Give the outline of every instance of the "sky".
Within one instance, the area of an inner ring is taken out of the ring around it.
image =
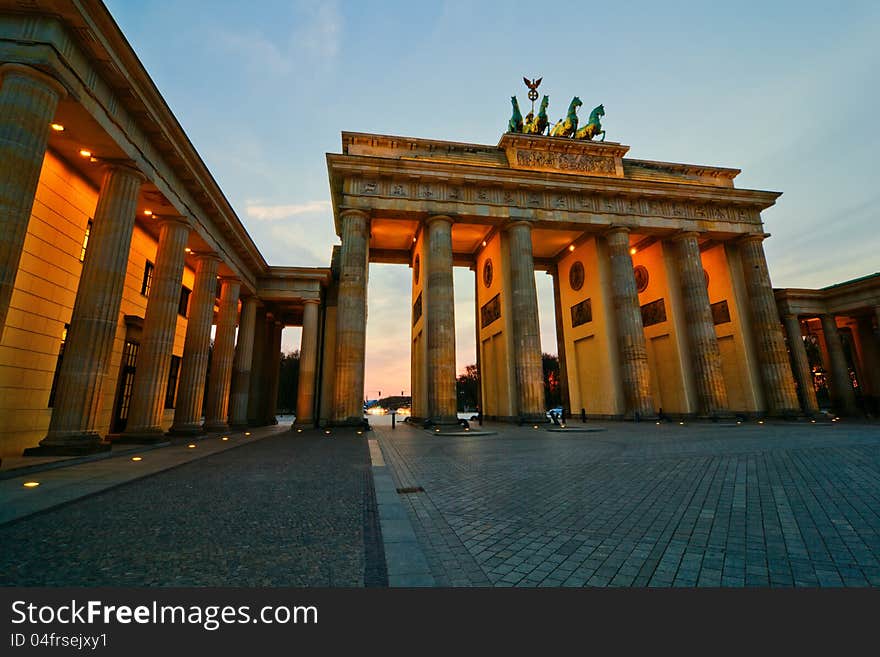
[[[325,153],[340,152],[342,130],[496,144],[509,120],[511,94],[527,103],[522,77],[544,77],[540,91],[551,96],[550,119],[556,121],[576,94],[587,109],[604,103],[607,138],[631,146],[628,157],[740,168],[737,187],[783,191],[777,205],[764,213],[767,258],[774,287],[819,287],[880,271],[880,169],[877,165],[880,94],[880,2],[864,2],[600,2],[422,2],[202,1],[106,0],[109,9],[267,261],[272,265],[328,266],[334,235]],[[370,265],[366,397],[409,392],[410,269],[400,265]],[[474,362],[474,279],[468,269],[455,269],[457,368]],[[537,273],[543,351],[556,353],[550,277]],[[282,348],[298,349],[300,329],[286,329]]]

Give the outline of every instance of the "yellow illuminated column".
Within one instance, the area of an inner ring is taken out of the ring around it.
[[[564,319],[561,298],[561,292],[558,265],[553,264],[547,273],[552,276],[554,299],[554,311],[556,331],[559,368],[559,380],[561,399],[561,403],[564,410],[571,413],[570,397],[568,385],[567,362],[565,348]]]
[[[205,408],[205,430],[210,432],[227,430],[229,396],[235,343],[235,333],[238,317],[238,307],[240,288],[240,281],[232,278],[223,278],[221,282],[221,292],[217,326],[212,357]]]
[[[804,344],[798,316],[794,314],[785,314],[784,320],[795,377],[800,390],[804,409],[807,413],[815,413],[819,410],[811,371]]]
[[[673,241],[677,246],[677,263],[682,295],[682,302],[694,376],[698,395],[699,415],[712,416],[728,411],[728,396],[722,370],[721,355],[717,340],[700,252],[697,232],[687,232],[677,236]]]
[[[352,425],[360,424],[363,420],[367,280],[368,276],[368,238],[369,234],[368,217],[363,211],[347,210],[340,215],[341,241],[339,269],[336,344],[336,378],[334,390],[333,424]]]
[[[307,425],[314,424],[315,386],[318,346],[318,321],[320,301],[316,299],[306,299],[304,303],[299,368],[299,373],[296,415],[296,425]]]
[[[435,216],[426,221],[425,234],[425,276],[426,306],[425,327],[427,347],[427,385],[429,418],[439,424],[457,424],[457,412],[455,362],[455,328],[452,242],[451,234],[452,220],[445,216]]]
[[[513,345],[517,390],[518,415],[523,421],[546,420],[539,320],[530,224],[524,221],[517,221],[506,226],[510,274],[510,303],[513,331]]]
[[[186,246],[191,228],[184,218],[161,218],[159,241],[153,278],[144,319],[143,336],[140,346],[132,390],[131,405],[124,435],[127,439],[140,441],[161,440],[163,435],[162,422],[179,307]]]
[[[0,68],[0,338],[4,329],[42,165],[50,132],[50,123],[54,116],[58,102],[66,93],[62,85],[52,78],[30,67],[16,64],[2,64]]]
[[[800,413],[800,409],[789,359],[786,351],[775,298],[772,288],[762,243],[764,234],[748,235],[740,241],[740,252],[752,326],[768,412],[775,415],[788,415]]]
[[[112,166],[105,171],[78,287],[64,353],[57,380],[55,400],[48,434],[33,453],[75,454],[109,447],[101,444],[97,426],[119,315],[139,192],[144,178],[136,169],[125,166]],[[110,386],[115,377],[110,377]]]
[[[215,254],[204,254],[197,257],[196,270],[181,366],[179,383],[173,423],[171,432],[177,434],[196,434],[202,432],[201,419],[210,346],[210,338],[216,294],[219,259]]]
[[[248,424],[248,409],[251,381],[257,301],[255,297],[250,296],[242,299],[241,315],[233,367],[233,386],[230,401],[229,422],[232,427],[242,427]]]
[[[626,401],[625,415],[632,417],[637,413],[642,417],[649,417],[655,414],[653,399],[650,390],[650,374],[642,319],[629,244],[629,228],[617,227],[608,231],[605,236],[609,252],[611,273],[612,297],[617,329],[621,370]]]
[[[852,415],[858,411],[854,392],[838,328],[834,316],[830,314],[824,314],[820,316],[827,351],[829,356],[831,373],[831,391],[835,402],[841,412]]]

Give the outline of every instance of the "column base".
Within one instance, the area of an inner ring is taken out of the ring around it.
[[[369,426],[369,421],[362,417],[352,417],[340,420],[332,420],[325,426],[332,427],[364,427]]]
[[[205,433],[204,427],[200,424],[195,424],[191,425],[172,426],[166,434],[169,436],[197,436]]]
[[[113,440],[114,443],[121,444],[154,444],[166,442],[166,436],[164,431],[159,427],[148,428],[125,432]]]
[[[230,428],[226,422],[214,422],[212,423],[206,423],[204,426],[204,432],[210,433],[217,432],[229,432]]]
[[[517,416],[516,421],[518,425],[533,424],[545,424],[551,422],[544,413],[540,414],[529,414]]]
[[[103,441],[98,433],[83,433],[81,434],[73,434],[62,437],[44,438],[38,446],[24,449],[23,456],[45,457],[54,456],[79,456],[108,451],[111,449],[111,443]]]

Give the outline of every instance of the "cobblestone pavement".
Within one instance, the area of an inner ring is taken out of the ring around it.
[[[325,438],[318,431],[299,434],[284,433],[189,463],[0,527],[0,586],[356,586],[384,584],[384,563],[376,528],[368,449],[364,438],[352,435]]]
[[[424,491],[402,496],[437,583],[451,586],[880,586],[880,427],[876,424],[748,424],[727,426],[708,424],[607,423],[601,433],[553,433],[540,429],[495,426],[499,435],[474,437],[432,435],[407,425],[375,429],[398,486],[422,486]]]

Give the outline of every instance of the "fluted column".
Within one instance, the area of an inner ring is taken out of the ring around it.
[[[816,413],[819,409],[814,387],[812,374],[802,336],[799,317],[794,314],[785,314],[784,323],[787,335],[792,364],[797,385],[801,392],[801,398],[804,411],[809,414]]]
[[[740,251],[752,326],[768,412],[775,415],[798,414],[799,406],[794,381],[785,346],[775,298],[772,288],[762,243],[764,235],[751,235],[740,240]]]
[[[265,405],[264,409],[265,417],[265,424],[277,424],[277,406],[280,378],[280,369],[281,347],[283,324],[277,320],[269,325],[268,340],[268,346],[266,354],[266,380],[267,378]]]
[[[62,85],[52,78],[30,67],[16,64],[2,64],[0,68],[0,338],[3,333],[45,153],[50,132],[50,123],[54,116],[58,102],[66,93]]]
[[[831,391],[835,404],[841,413],[854,414],[858,412],[856,401],[839,331],[834,316],[830,314],[824,314],[820,316],[827,351],[829,356],[831,373]]]
[[[314,424],[315,389],[318,346],[318,320],[320,301],[316,299],[306,299],[304,303],[301,344],[300,349],[299,372],[296,412],[296,425],[302,425]]]
[[[531,236],[531,225],[524,221],[517,221],[506,226],[510,275],[510,295],[513,336],[514,360],[516,375],[518,414],[524,420],[546,420],[538,309]]]
[[[263,422],[263,416],[265,388],[265,356],[267,345],[267,321],[274,321],[264,307],[258,307],[255,313],[255,327],[253,343],[251,372],[248,399],[247,421],[250,426],[261,426]]]
[[[197,434],[202,432],[201,420],[210,347],[210,338],[216,294],[217,274],[220,261],[215,254],[204,254],[197,258],[196,270],[182,359],[174,417],[171,433],[180,434]]]
[[[673,240],[677,247],[677,263],[680,282],[685,323],[698,398],[698,414],[706,416],[714,416],[728,411],[728,398],[726,385],[723,375],[720,349],[717,340],[700,252],[697,232],[687,232],[679,235]]]
[[[360,424],[363,420],[364,373],[365,357],[366,301],[368,270],[368,243],[369,231],[367,215],[360,211],[349,210],[342,213],[339,219],[341,230],[340,266],[338,291],[336,347],[336,376],[334,392],[333,424]]]
[[[255,325],[257,302],[255,297],[250,296],[242,299],[241,315],[233,367],[233,374],[232,391],[230,399],[229,420],[230,425],[234,427],[242,427],[247,425],[248,415],[248,406],[253,356]]]
[[[617,227],[608,231],[605,236],[609,251],[611,274],[612,297],[618,335],[620,363],[626,403],[625,415],[632,416],[637,413],[642,417],[649,417],[655,414],[654,404],[650,389],[650,374],[643,326],[629,243],[629,228]]]
[[[554,300],[554,308],[560,381],[561,404],[564,410],[570,413],[571,409],[567,369],[567,363],[565,345],[566,345],[564,329],[564,318],[562,305],[558,266],[554,264],[547,272],[552,276]]]
[[[133,384],[130,409],[124,435],[127,439],[148,440],[152,439],[159,440],[163,433],[162,422],[170,364],[176,330],[186,246],[191,228],[184,218],[161,218],[159,240],[153,278],[144,319],[143,332]]]
[[[205,431],[227,431],[229,397],[235,342],[235,333],[238,317],[238,305],[240,289],[240,283],[237,279],[225,278],[221,280],[221,293],[217,326],[215,336],[205,409]]]
[[[41,454],[73,454],[105,448],[97,431],[104,385],[108,372],[119,315],[139,192],[144,178],[137,170],[124,166],[113,166],[105,171],[99,195],[88,248],[85,256],[56,387],[56,394],[48,433],[39,446],[26,453]]]
[[[445,216],[435,216],[427,220],[425,230],[425,276],[424,283],[426,299],[425,329],[427,352],[426,374],[429,418],[439,424],[457,424],[456,374],[455,369],[455,328],[452,242],[451,234],[452,219]]]

